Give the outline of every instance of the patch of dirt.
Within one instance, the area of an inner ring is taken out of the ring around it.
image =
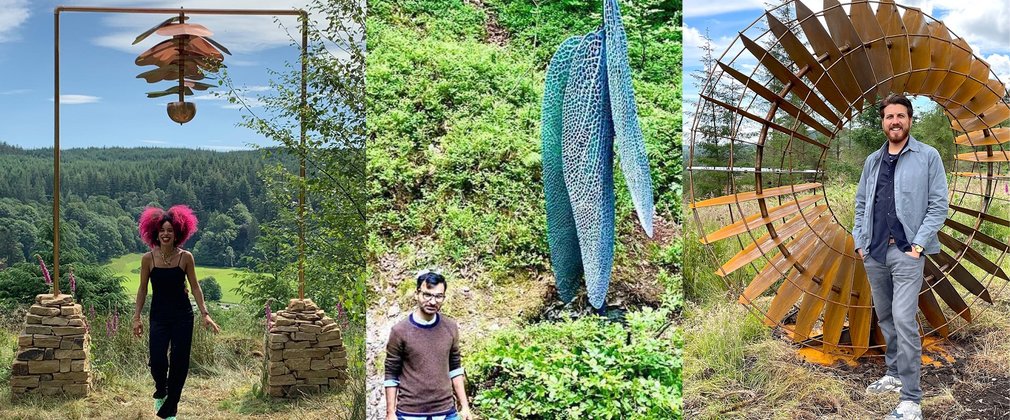
[[[506,29],[500,25],[497,18],[497,14],[491,9],[487,7],[483,0],[464,0],[465,3],[472,5],[479,10],[483,11],[485,15],[485,30],[487,43],[499,46],[504,46],[509,42],[510,35]]]

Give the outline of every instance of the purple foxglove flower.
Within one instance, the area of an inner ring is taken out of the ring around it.
[[[38,259],[43,276],[47,285],[52,285],[52,280],[49,272],[41,256],[37,254],[36,255],[37,259]]]
[[[270,305],[270,301],[268,300],[265,304],[265,312],[266,328],[268,332],[272,324],[272,314]]]
[[[75,294],[76,290],[76,279],[74,275],[72,268],[69,275],[69,282],[72,294]]]

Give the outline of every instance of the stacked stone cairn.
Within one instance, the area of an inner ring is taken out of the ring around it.
[[[346,355],[338,325],[310,300],[291,299],[287,308],[276,313],[266,338],[264,383],[263,388],[272,397],[294,398],[304,395],[328,392],[342,387],[347,378],[346,368],[347,364]]]
[[[18,349],[13,362],[11,379],[12,397],[16,399],[31,393],[39,393],[43,395],[55,395],[62,394],[74,397],[85,397],[91,389],[90,340],[81,306],[75,303],[71,295],[39,294],[26,316],[25,330],[18,338]]]

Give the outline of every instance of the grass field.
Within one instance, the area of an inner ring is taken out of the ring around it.
[[[203,267],[198,263],[196,269],[197,278],[214,277],[221,287],[223,295],[222,302],[227,303],[240,303],[240,299],[233,289],[238,287],[239,279],[245,270],[229,268]],[[140,278],[139,273],[140,262],[142,254],[128,254],[111,261],[107,266],[117,274],[125,276],[127,280],[123,284],[128,295],[135,295],[138,287]]]

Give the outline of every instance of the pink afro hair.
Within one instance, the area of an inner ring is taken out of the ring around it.
[[[162,224],[167,221],[172,224],[176,240],[175,245],[179,246],[185,243],[197,230],[198,219],[192,211],[187,205],[174,205],[166,211],[157,207],[147,207],[140,216],[139,221],[139,233],[142,241],[150,247],[155,248],[159,246],[158,233]]]

